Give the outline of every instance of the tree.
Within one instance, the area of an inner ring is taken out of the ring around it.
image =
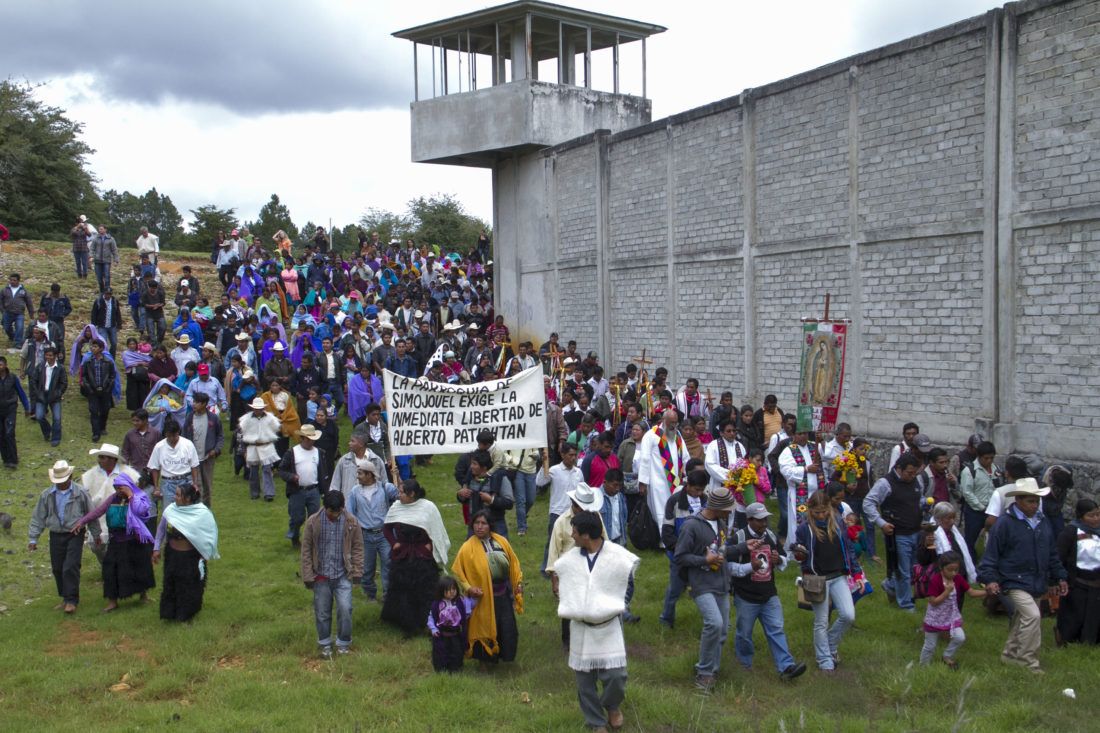
[[[160,238],[161,249],[176,249],[182,246],[183,220],[170,198],[166,195],[160,194],[153,188],[141,197],[136,196],[127,191],[120,193],[112,189],[105,192],[103,196],[113,234],[122,248],[133,243],[140,234],[141,227],[148,227],[150,232]]]
[[[483,221],[467,213],[462,204],[451,194],[437,194],[430,197],[419,197],[408,202],[408,218],[413,226],[412,237],[417,244],[437,245],[442,253],[455,251],[465,253],[473,249],[482,230],[488,231],[488,225]]]
[[[248,223],[248,227],[251,234],[262,236],[265,242],[270,241],[272,236],[281,229],[294,241],[298,238],[299,231],[293,222],[288,208],[281,203],[277,194],[272,194],[270,201],[261,208],[256,221]]]
[[[94,178],[86,167],[86,156],[95,151],[79,139],[84,126],[67,118],[61,109],[47,106],[33,98],[34,87],[5,80],[0,83],[0,218],[16,238],[35,238],[68,239],[68,233],[81,213],[87,215],[92,222],[104,220],[105,210],[94,188]]]
[[[228,238],[232,230],[238,227],[238,221],[236,217],[234,208],[220,209],[215,204],[208,204],[189,211],[195,220],[191,225],[191,231],[183,239],[184,246],[180,248],[190,251],[212,252],[214,242],[219,230]]]
[[[360,219],[359,224],[368,235],[373,232],[378,232],[380,243],[388,243],[393,239],[404,240],[411,236],[415,228],[415,224],[406,216],[399,215],[383,209],[371,207]]]

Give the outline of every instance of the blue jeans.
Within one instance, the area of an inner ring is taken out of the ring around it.
[[[895,596],[899,608],[906,609],[914,609],[911,584],[911,569],[916,556],[915,554],[917,534],[905,535],[894,534],[898,566],[893,576],[884,581],[884,588]]]
[[[75,262],[76,272],[77,275],[82,277],[87,275],[88,270],[87,266],[88,262],[88,252],[78,252],[74,251],[73,254]]]
[[[670,557],[669,562],[669,581],[662,612],[658,620],[671,626],[675,624],[676,607],[676,603],[687,587],[679,575],[679,567]]]
[[[296,544],[300,541],[300,530],[307,517],[320,510],[320,496],[317,488],[306,490],[301,490],[288,497],[288,504],[289,524],[286,537]],[[259,470],[258,465],[255,469]]]
[[[21,348],[24,340],[24,323],[25,313],[16,314],[5,312],[2,315],[2,323],[3,329],[10,339],[14,339],[14,344],[16,348]]]
[[[49,440],[55,446],[60,443],[62,427],[61,409],[62,405],[60,400],[48,404],[52,420],[52,425],[46,418],[47,403],[41,402],[36,402],[35,409],[36,418],[42,431],[43,438]]]
[[[377,585],[375,581],[375,574],[376,564],[380,563],[381,571],[382,593],[384,598],[388,590],[390,559],[390,545],[380,530],[373,530],[362,529],[364,549],[363,576],[361,582],[361,587],[368,598],[377,598]]]
[[[767,639],[773,662],[780,673],[795,663],[790,653],[784,630],[784,621],[780,599],[776,594],[762,604],[748,602],[735,595],[734,599],[737,615],[735,638],[735,653],[740,662],[747,668],[751,668],[754,652],[754,646],[752,636],[755,623],[758,618]]]
[[[974,511],[965,501],[962,503],[963,519],[963,529],[964,539],[971,556],[977,562],[978,555],[976,552],[975,546],[979,538],[987,516],[985,513],[984,508],[980,511]]]
[[[336,580],[317,580],[314,584],[314,613],[318,640],[318,644],[323,647],[332,645],[332,615],[333,604],[335,600],[337,623],[336,647],[346,648],[350,646],[352,639],[352,581],[346,575]]]
[[[96,329],[101,339],[102,339],[109,344],[109,352],[113,358],[115,355],[117,348],[117,328],[113,327],[98,327],[97,325]]]
[[[110,282],[111,262],[94,262],[94,269],[100,292],[103,292],[106,288],[110,287]]]
[[[864,510],[863,505],[863,497],[858,498],[849,496],[846,500],[853,512],[860,520],[861,525],[864,527],[866,539],[866,551],[869,557],[877,555],[875,543],[875,527],[874,522],[869,519]]]
[[[837,652],[839,643],[846,632],[853,625],[855,618],[854,604],[845,574],[827,581],[826,585],[827,597],[823,602],[812,604],[814,616],[813,635],[815,655],[819,669],[830,670],[835,668],[834,656]],[[828,625],[830,600],[837,610],[838,616],[830,629]]]
[[[165,478],[162,476],[159,482],[161,495],[161,500],[160,500],[164,509],[175,502],[175,496],[177,487],[187,483],[191,483],[191,476],[187,475],[179,478]]]
[[[515,500],[515,508],[517,529],[522,532],[527,532],[527,514],[528,508],[534,505],[536,497],[536,473],[529,474],[517,471],[513,489]]]
[[[693,598],[703,620],[703,627],[700,637],[699,660],[695,667],[697,675],[714,675],[720,667],[722,648],[729,631],[729,595],[725,592],[720,593],[703,593]]]

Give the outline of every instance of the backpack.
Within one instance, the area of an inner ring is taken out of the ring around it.
[[[627,526],[627,533],[632,545],[637,549],[642,550],[658,549],[660,542],[660,530],[648,506],[648,501],[639,501],[630,515]]]
[[[913,564],[911,570],[911,582],[913,590],[913,599],[927,598],[931,578],[936,572],[935,563],[930,563],[926,565]]]

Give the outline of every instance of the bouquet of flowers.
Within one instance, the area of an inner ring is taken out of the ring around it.
[[[723,484],[724,487],[729,489],[736,494],[742,494],[748,487],[755,486],[758,482],[758,477],[755,467],[745,459],[738,459],[730,469],[726,480]]]
[[[841,482],[848,483],[853,476],[856,480],[864,475],[864,470],[861,465],[863,459],[857,456],[850,450],[846,450],[832,460],[832,465],[837,472],[841,473]]]

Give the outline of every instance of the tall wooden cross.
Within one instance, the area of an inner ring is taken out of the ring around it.
[[[652,418],[652,399],[647,388],[646,373],[646,365],[654,362],[646,359],[646,350],[644,347],[640,358],[633,358],[632,360],[640,363],[638,398],[640,403],[642,394],[647,395],[646,404],[646,410],[647,418]]]
[[[510,338],[510,336],[499,344],[501,351],[497,359],[496,370],[499,376],[504,376],[502,373],[504,359],[508,350],[512,350],[513,356],[515,353],[514,348]]]

